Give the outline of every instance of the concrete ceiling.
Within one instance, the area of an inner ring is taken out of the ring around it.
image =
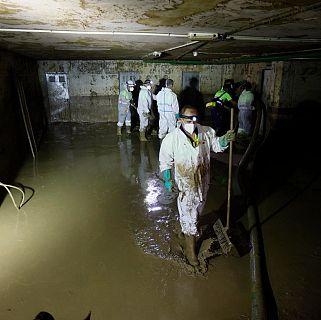
[[[253,0],[170,0],[159,1],[153,0],[126,0],[0,0],[0,47],[39,59],[116,59],[129,60],[138,59],[164,61],[169,60],[179,62],[195,61],[206,62],[221,62],[233,60],[257,59],[289,56],[296,58],[304,57],[317,58],[321,57],[321,1],[305,0],[269,0],[265,1]],[[195,39],[193,35],[187,36],[191,33],[197,35]],[[197,56],[192,55],[196,50]]]

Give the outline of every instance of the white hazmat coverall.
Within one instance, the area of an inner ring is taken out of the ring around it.
[[[152,104],[152,94],[149,89],[145,86],[140,86],[141,89],[139,93],[138,104],[137,111],[139,115],[140,121],[140,131],[144,131],[147,128],[148,124],[148,115],[150,112]]]
[[[198,232],[197,227],[198,217],[201,213],[205,204],[210,181],[210,151],[219,152],[224,151],[227,147],[221,147],[219,143],[219,138],[211,127],[203,126],[197,124],[199,142],[198,146],[193,147],[189,139],[182,130],[178,127],[173,131],[166,135],[162,142],[159,155],[160,171],[162,172],[167,169],[174,171],[174,180],[177,185],[179,193],[177,200],[177,204],[180,218],[180,223],[183,233],[187,235],[197,235]]]
[[[253,93],[251,91],[243,90],[238,100],[238,106],[239,112],[238,116],[239,124],[239,132],[244,132],[248,135],[250,135],[252,130],[252,121],[254,106],[253,108],[254,97]]]
[[[131,102],[132,97],[132,93],[127,89],[127,84],[121,91],[119,95],[118,104],[118,121],[117,126],[121,128],[124,124],[124,121],[126,126],[126,127],[130,127],[131,123],[130,100]]]
[[[163,139],[167,133],[173,131],[176,126],[176,116],[179,112],[179,106],[176,94],[169,88],[162,88],[162,90],[158,93],[156,97],[159,115],[159,139]]]

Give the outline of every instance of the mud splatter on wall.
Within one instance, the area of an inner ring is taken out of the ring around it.
[[[119,72],[123,72],[128,71],[137,72],[142,80],[152,79],[156,85],[162,77],[174,79],[174,92],[179,94],[182,89],[182,72],[199,72],[200,84],[200,89],[204,96],[205,101],[209,100],[216,90],[220,88],[225,79],[232,78],[236,81],[247,80],[257,85],[257,89],[260,90],[263,69],[269,68],[273,70],[273,84],[269,90],[270,103],[269,107],[277,109],[280,104],[280,93],[282,86],[283,62],[228,65],[176,65],[161,63],[145,63],[141,61],[96,60],[90,61],[81,60],[63,61],[46,60],[38,62],[40,79],[46,104],[48,110],[47,93],[45,78],[46,72],[63,72],[67,74],[69,86],[70,105],[72,121],[81,122],[85,121],[92,122],[117,122],[117,102],[119,90]]]
[[[284,108],[294,108],[303,101],[315,101],[316,103],[320,103],[321,99],[320,83],[321,77],[321,61],[298,61],[294,62],[283,62],[282,79],[282,85],[280,89],[280,105]]]

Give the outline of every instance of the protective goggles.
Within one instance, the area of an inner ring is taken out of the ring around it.
[[[179,114],[179,118],[181,119],[185,119],[189,120],[193,122],[199,122],[199,116],[195,115],[189,116],[181,114]]]

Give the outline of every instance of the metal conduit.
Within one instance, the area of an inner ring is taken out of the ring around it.
[[[37,144],[35,140],[34,134],[31,121],[30,118],[27,104],[24,89],[22,84],[20,80],[17,75],[14,75],[14,78],[18,95],[19,102],[20,106],[20,109],[24,124],[29,144],[32,155],[34,159],[36,158],[37,154]]]
[[[163,59],[151,60],[143,60],[144,63],[157,63],[177,65],[212,65],[235,64],[239,64],[260,62],[279,61],[284,61],[296,59],[321,59],[321,49],[312,49],[303,51],[287,53],[275,55],[258,56],[248,57],[244,57],[228,59],[214,59],[205,61],[195,60],[167,60]]]
[[[227,36],[247,30],[252,29],[256,27],[272,23],[273,22],[285,19],[307,11],[318,9],[321,7],[321,2],[317,2],[317,3],[311,5],[305,6],[297,6],[279,14],[275,15],[271,17],[268,17],[258,21],[253,22],[242,28],[239,28],[226,33],[223,35]]]

